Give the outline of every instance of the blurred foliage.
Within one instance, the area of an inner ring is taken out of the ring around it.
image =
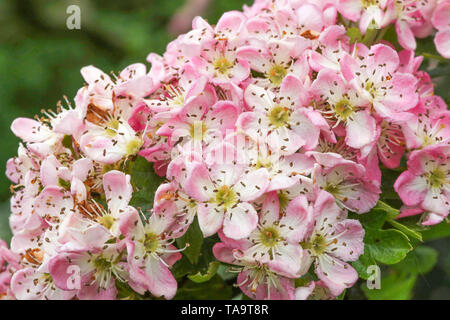
[[[71,100],[83,83],[79,70],[85,65],[92,64],[107,72],[120,70],[131,63],[144,62],[150,52],[163,53],[167,44],[175,37],[167,33],[166,27],[175,11],[183,5],[186,0],[133,0],[121,1],[97,0],[63,0],[57,1],[35,0],[1,0],[0,5],[0,64],[0,135],[2,136],[0,162],[0,201],[5,201],[9,196],[9,182],[4,174],[6,160],[17,153],[18,140],[10,131],[10,125],[15,117],[32,117],[42,109],[55,108],[56,102],[66,95]],[[222,13],[229,10],[240,9],[244,3],[250,3],[250,0],[214,0],[204,16],[212,23],[216,22]],[[69,30],[66,26],[66,8],[73,3],[81,7],[81,30]]]
[[[91,63],[107,72],[120,70],[131,63],[144,62],[149,52],[163,53],[167,44],[174,36],[167,33],[166,28],[175,11],[183,5],[186,0],[129,0],[125,1],[91,0],[61,0],[57,1],[35,0],[1,0],[0,5],[0,73],[0,128],[2,136],[0,162],[0,238],[8,240],[11,235],[7,221],[9,213],[9,180],[4,176],[6,160],[16,154],[19,140],[10,132],[10,125],[15,117],[32,117],[42,109],[55,108],[56,102],[66,94],[70,101],[83,84],[79,69]],[[382,270],[382,290],[368,290],[363,279],[360,284],[348,290],[345,298],[398,299],[411,298],[430,299],[450,299],[450,258],[448,247],[449,226],[446,222],[423,232],[423,240],[428,243],[425,247],[416,235],[417,222],[413,220],[409,226],[406,219],[399,220],[406,226],[399,228],[393,219],[398,213],[392,211],[389,206],[399,207],[388,198],[389,193],[396,197],[390,187],[383,192],[389,205],[377,206],[371,216],[367,215],[361,221],[370,231],[366,235],[375,239],[363,257],[355,266],[362,277],[367,278],[364,267],[374,262],[394,262],[406,256],[401,263]],[[191,244],[190,254],[184,256],[174,267],[173,271],[181,286],[176,298],[230,299],[240,291],[230,286],[236,276],[225,271],[224,266],[215,263],[210,248],[219,239],[197,237],[194,228],[178,241],[178,245]],[[436,54],[432,39],[419,40],[417,53],[426,56],[422,68],[430,72],[436,85],[436,93],[442,95],[446,101],[450,102],[450,64]],[[223,12],[241,8],[244,3],[249,4],[253,0],[213,0],[207,12],[202,15],[213,24]],[[69,30],[66,26],[66,8],[73,3],[81,7],[81,30]],[[132,183],[141,191],[133,201],[146,210],[144,198],[154,189],[154,182],[138,177]],[[392,236],[408,238],[416,250],[410,252],[407,240],[402,247],[394,248],[389,245]],[[391,186],[396,177],[392,170],[384,185]],[[393,40],[395,46],[395,34],[389,29],[383,38]],[[391,229],[381,229],[385,221]],[[139,163],[139,168],[149,166],[145,163]]]

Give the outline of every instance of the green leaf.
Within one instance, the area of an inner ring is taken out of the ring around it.
[[[230,286],[217,275],[215,275],[209,281],[200,283],[195,283],[194,281],[188,280],[180,287],[179,287],[176,295],[174,299],[181,300],[198,300],[196,299],[205,300],[224,300],[231,299],[233,294],[231,285]]]
[[[406,300],[412,298],[412,290],[416,281],[417,277],[416,275],[409,275],[393,273],[381,279],[380,289],[369,289],[364,282],[361,286],[362,290],[368,299],[373,300]]]
[[[365,214],[352,214],[349,216],[353,219],[356,219],[360,221],[364,228],[369,228],[380,229],[384,224],[387,219],[391,219],[395,217],[399,214],[399,211],[393,208],[381,200],[377,202],[376,206],[372,208],[370,212]]]
[[[206,274],[203,274],[199,272],[193,275],[189,275],[188,278],[194,282],[199,283],[205,282],[211,279],[217,272],[220,262],[216,261],[210,262],[208,270]]]
[[[400,211],[392,207],[386,203],[382,201],[378,201],[376,205],[372,210],[378,211],[382,211],[386,212],[387,216],[388,219],[392,219],[398,216]]]
[[[227,281],[233,279],[237,277],[237,273],[235,272],[230,272],[228,266],[224,264],[220,264],[218,268],[217,273],[223,280]]]
[[[438,224],[433,226],[428,230],[422,232],[422,234],[424,241],[436,240],[437,239],[448,237],[450,236],[450,224],[446,221],[444,219],[444,221]]]
[[[181,248],[187,246],[183,253],[189,260],[193,264],[197,264],[200,253],[202,249],[203,241],[204,238],[201,230],[199,226],[197,216],[189,227],[186,233],[181,237],[176,240],[179,247]]]
[[[438,259],[438,252],[433,248],[426,246],[422,245],[417,247],[407,255],[405,259],[392,267],[402,273],[424,274],[432,270],[436,264]]]
[[[391,229],[389,230],[378,230],[367,227],[364,241],[365,243],[365,250],[369,250],[370,255],[377,261],[386,264],[394,264],[399,262],[405,258],[407,254],[412,248],[407,237],[400,231]]]
[[[9,201],[5,201],[0,204],[0,239],[4,240],[5,242],[9,243],[10,240],[12,236],[12,232],[11,232],[9,223],[10,209],[10,205]]]
[[[379,31],[378,27],[374,20],[372,20],[368,27],[362,40],[362,42],[366,45],[370,47],[373,43],[374,44],[376,37]]]
[[[357,27],[351,27],[347,30],[346,34],[350,39],[350,43],[353,44],[357,42],[361,42],[362,40],[362,35],[359,28]]]
[[[61,187],[67,190],[70,190],[71,186],[71,182],[67,180],[61,179],[63,178],[58,178],[58,182]]]
[[[172,269],[172,273],[176,279],[180,279],[187,275],[191,275],[201,272],[199,273],[203,274],[207,273],[211,262],[216,261],[216,260],[212,252],[212,246],[220,240],[217,236],[213,236],[204,239],[202,249],[199,255],[197,264],[192,264],[185,254],[183,254],[183,257],[173,265]]]
[[[367,271],[370,265],[377,265],[377,263],[373,257],[371,255],[370,249],[366,247],[365,248],[364,254],[360,256],[358,260],[351,263],[352,265],[358,273],[359,277],[366,280],[367,279],[372,275],[367,272]]]
[[[129,205],[140,208],[144,211],[150,210],[153,206],[154,195],[157,188],[164,180],[155,173],[153,169],[153,165],[144,158],[140,156],[138,156],[135,161],[130,164],[130,168],[126,169],[131,172],[131,182],[136,192],[135,191]]]
[[[402,232],[408,236],[412,237],[422,242],[423,241],[421,233],[408,227],[403,224],[402,224],[395,220],[388,220],[388,223],[392,225],[395,228]]]

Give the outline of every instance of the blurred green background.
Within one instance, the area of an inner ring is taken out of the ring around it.
[[[129,0],[125,1],[97,0],[61,0],[57,1],[39,0],[0,0],[0,151],[0,238],[8,240],[11,235],[7,221],[9,213],[9,182],[4,173],[7,159],[16,155],[19,140],[10,132],[10,123],[17,117],[32,117],[42,109],[55,108],[56,102],[66,95],[71,100],[83,83],[79,70],[83,66],[92,64],[107,72],[120,70],[131,63],[144,62],[149,52],[163,53],[168,42],[175,37],[167,31],[167,27],[176,10],[185,4],[185,0]],[[440,251],[438,265],[432,272],[418,279],[414,297],[422,299],[450,299],[449,281],[450,257],[448,253],[448,240],[436,240],[428,244]],[[250,4],[253,0],[211,0],[208,9],[201,14],[211,23],[215,23],[223,12],[235,9],[241,9],[243,4]],[[69,30],[66,26],[67,13],[66,8],[73,4],[81,6],[81,30]],[[448,98],[448,82],[437,90]],[[353,295],[358,298],[358,291]]]

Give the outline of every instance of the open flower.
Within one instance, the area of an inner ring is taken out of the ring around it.
[[[393,186],[406,206],[418,206],[427,212],[430,224],[438,223],[448,216],[450,209],[449,198],[450,200],[450,179],[449,168],[450,164],[449,159],[450,150],[448,146],[444,145],[435,145],[419,150],[413,152],[408,160],[408,170],[403,172]],[[425,221],[424,224],[429,224]]]
[[[301,272],[307,271],[302,269],[302,249],[299,244],[302,231],[298,228],[302,223],[302,219],[308,215],[304,210],[308,210],[306,197],[300,197],[291,201],[285,211],[281,211],[278,195],[274,192],[270,192],[265,199],[259,217],[259,222],[257,228],[246,238],[237,241],[229,239],[225,235],[221,235],[222,243],[216,244],[215,249],[220,251],[222,247],[233,246],[234,242],[239,242],[239,248],[240,256],[238,260],[241,264],[245,261],[249,263],[256,261],[262,265],[266,265],[269,269],[281,275],[289,277],[295,277]],[[299,200],[303,204],[298,204]]]
[[[321,111],[325,118],[333,122],[333,127],[337,127],[341,124],[344,126],[346,131],[345,140],[348,145],[353,148],[360,148],[369,144],[375,140],[376,136],[376,122],[368,109],[368,101],[358,94],[357,89],[346,83],[340,74],[330,69],[322,69],[319,73],[311,88],[318,98],[325,103],[324,109]]]
[[[190,167],[188,176],[184,186],[185,192],[198,201],[198,212],[199,224],[204,236],[209,236],[215,233],[223,226],[225,235],[233,239],[238,239],[246,237],[256,228],[258,220],[257,214],[254,208],[249,202],[255,200],[265,192],[269,183],[267,170],[263,168],[249,172],[245,165],[236,160],[236,151],[234,147],[225,145],[223,153],[231,162],[222,163],[223,159],[217,159],[209,164],[203,163],[195,163]]]
[[[346,80],[354,82],[355,88],[359,88],[359,94],[366,99],[371,102],[378,115],[384,118],[388,118],[394,120],[406,120],[410,118],[410,114],[404,112],[415,107],[418,102],[418,96],[416,92],[417,79],[412,74],[398,72],[399,58],[397,52],[393,49],[383,44],[378,44],[371,47],[370,50],[364,49],[362,54],[357,57],[346,55],[340,60],[342,73]]]
[[[352,286],[359,277],[355,269],[344,261],[356,261],[363,252],[364,248],[363,240],[364,236],[364,231],[360,223],[356,220],[346,219],[346,215],[335,203],[333,196],[327,192],[321,191],[318,196],[312,208],[313,214],[309,217],[303,219],[304,223],[303,227],[307,230],[304,235],[301,243],[304,250],[305,254],[309,255],[309,263],[315,262],[315,272],[319,278],[329,289],[334,296],[341,294],[344,289]],[[309,212],[306,207],[304,212]]]
[[[367,213],[377,202],[379,197],[380,191],[379,187],[374,183],[366,178],[365,167],[352,161],[341,159],[327,167],[325,162],[324,165],[316,164],[312,174],[313,179],[320,189],[327,191],[334,196],[337,203],[342,208],[346,208],[357,213]]]
[[[301,83],[296,77],[290,75],[285,78],[281,86],[280,93],[276,95],[270,91],[254,85],[249,85],[245,92],[245,100],[247,104],[252,111],[242,113],[237,122],[237,127],[257,142],[267,143],[273,152],[279,152],[286,155],[292,154],[302,147],[306,149],[310,149],[315,147],[318,141],[320,130],[314,123],[314,112],[306,108],[301,108],[303,87]]]
[[[171,237],[170,228],[175,223],[174,211],[170,206],[160,206],[158,210],[153,213],[148,220],[143,223],[137,211],[129,211],[121,218],[120,227],[121,232],[126,238],[127,252],[128,250],[127,259],[129,267],[130,278],[145,290],[149,290],[154,296],[170,299],[175,295],[177,288],[177,283],[169,269],[175,262],[181,258],[179,251],[173,244],[175,239]]]

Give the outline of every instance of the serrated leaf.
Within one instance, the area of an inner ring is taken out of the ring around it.
[[[421,233],[410,228],[409,228],[403,224],[402,224],[395,220],[388,220],[388,223],[395,228],[402,232],[408,236],[412,237],[422,242],[423,241]]]
[[[433,248],[426,246],[421,245],[417,247],[407,255],[405,259],[404,259],[393,267],[400,272],[405,273],[424,274],[432,270],[437,262],[438,258],[438,252]]]
[[[199,226],[197,217],[195,217],[194,221],[193,221],[184,235],[176,240],[179,247],[181,248],[187,246],[183,253],[189,260],[193,264],[197,264],[200,253],[201,252],[204,238],[201,230]]]
[[[373,257],[371,256],[370,249],[366,248],[365,249],[364,254],[360,256],[358,260],[351,263],[352,265],[358,273],[359,277],[366,280],[371,276],[368,272],[368,268],[373,265],[377,265],[377,263]]]
[[[365,246],[365,250],[369,250],[372,258],[379,262],[386,264],[395,264],[403,260],[412,248],[407,237],[400,231],[391,229],[387,230],[378,230],[370,228],[366,228],[366,234],[364,240]]]
[[[211,279],[217,272],[220,262],[216,261],[214,261],[209,264],[209,266],[208,271],[204,274],[203,274],[200,272],[197,273],[193,275],[189,275],[188,278],[193,281],[197,283],[200,283],[205,282]]]
[[[386,203],[382,201],[378,201],[376,205],[372,210],[378,211],[382,211],[386,212],[387,216],[388,219],[392,219],[398,216],[400,211],[392,207]]]
[[[361,286],[362,290],[368,299],[373,300],[406,300],[412,298],[412,290],[416,281],[417,277],[416,275],[407,275],[401,274],[393,273],[381,279],[380,289],[369,289],[364,282]]]

